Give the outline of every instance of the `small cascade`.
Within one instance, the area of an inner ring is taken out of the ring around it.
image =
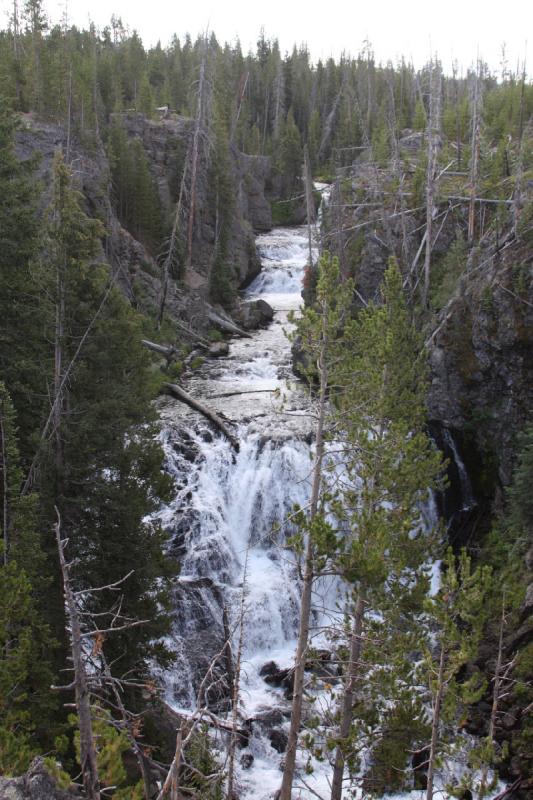
[[[449,541],[453,546],[462,547],[466,542],[471,522],[478,505],[469,475],[462,456],[460,447],[453,431],[437,423],[432,423],[431,428],[431,434],[435,442],[448,461],[447,475],[448,479],[448,486],[436,497],[441,515],[446,521]]]

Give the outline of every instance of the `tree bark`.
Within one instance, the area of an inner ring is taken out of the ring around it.
[[[357,598],[354,614],[354,625],[350,640],[350,650],[348,666],[345,681],[345,688],[341,705],[341,720],[339,730],[339,739],[341,740],[337,746],[332,780],[331,795],[331,800],[341,800],[345,761],[344,747],[343,743],[348,739],[353,715],[352,711],[355,686],[359,669],[362,649],[362,634],[365,608],[361,593]]]

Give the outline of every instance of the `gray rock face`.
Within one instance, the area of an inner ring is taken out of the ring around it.
[[[0,777],[0,800],[73,800],[80,795],[59,790],[53,777],[47,772],[42,758],[36,758],[32,763],[28,771],[24,776],[12,779]]]
[[[525,424],[533,407],[533,270],[530,251],[518,244],[508,249],[502,259],[492,246],[479,253],[477,260],[483,268],[472,267],[463,277],[456,293],[440,314],[440,328],[430,344],[429,352],[432,375],[428,401],[430,416],[448,427],[464,431],[473,431],[479,451],[497,462],[499,481],[505,486],[511,482],[515,450],[515,437]]]
[[[234,283],[239,286],[249,283],[260,272],[260,262],[255,246],[255,233],[270,229],[272,224],[269,204],[265,197],[265,185],[271,169],[270,157],[243,155],[235,147],[230,152],[230,167],[235,196],[230,227],[228,247],[228,263]],[[185,153],[192,133],[192,120],[176,116],[155,122],[138,113],[119,114],[129,137],[141,139],[148,157],[151,170],[157,184],[162,205],[168,216],[172,215],[176,198],[178,159],[176,153]],[[215,205],[205,186],[198,185],[197,214],[193,244],[193,267],[200,277],[197,289],[205,282],[213,260],[216,237],[217,222]]]
[[[135,306],[147,310],[157,304],[160,293],[160,267],[144,246],[122,227],[113,210],[109,163],[102,142],[95,140],[90,149],[73,139],[70,146],[75,184],[84,197],[87,212],[104,223],[107,232],[99,258],[112,263],[119,285]],[[255,233],[271,229],[272,224],[270,204],[265,195],[271,169],[270,157],[246,156],[233,147],[230,153],[230,167],[235,196],[229,228],[227,262],[230,281],[237,287],[246,285],[258,275],[261,267],[255,244]],[[150,169],[157,186],[163,210],[171,217],[173,213],[178,180],[177,171],[192,132],[192,120],[175,116],[155,122],[137,113],[120,114],[120,119],[130,139],[140,139],[145,149]],[[58,148],[66,149],[66,132],[61,126],[39,121],[30,115],[24,115],[22,127],[17,133],[17,153],[23,160],[40,153],[38,173],[45,188],[50,186],[53,157]],[[204,186],[197,199],[197,216],[193,246],[194,289],[200,297],[206,294],[209,271],[214,259],[217,225],[215,204]],[[185,295],[172,280],[166,304],[168,311],[178,318],[194,299],[189,292]]]

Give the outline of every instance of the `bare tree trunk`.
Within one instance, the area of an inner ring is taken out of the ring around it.
[[[246,72],[244,76],[241,79],[241,86],[240,86],[237,104],[237,109],[232,124],[230,136],[230,142],[233,143],[236,135],[239,120],[249,78],[249,72]]]
[[[299,630],[294,672],[294,685],[290,726],[285,757],[285,764],[279,800],[291,800],[292,789],[294,778],[297,746],[302,714],[305,667],[309,635],[313,579],[314,575],[314,550],[312,538],[308,533],[305,552],[305,567],[302,592]],[[318,424],[315,440],[316,448],[309,516],[312,521],[317,514],[322,474],[322,467],[324,455],[324,434],[328,380],[328,367],[326,361],[328,341],[326,326],[327,308],[322,310],[322,336],[318,364],[320,383]]]
[[[5,567],[8,562],[9,536],[9,505],[8,465],[6,439],[6,429],[4,423],[4,407],[0,401],[0,428],[1,450],[1,455],[3,502],[3,562]]]
[[[178,796],[179,782],[179,774],[181,762],[183,734],[182,725],[177,731],[175,754],[169,771],[167,777],[161,790],[157,797],[157,800],[162,800],[170,792],[170,800],[179,800]]]
[[[305,185],[306,207],[308,242],[309,258],[309,265],[312,270],[313,264],[313,252],[312,229],[312,225],[315,221],[315,208],[313,194],[313,183],[307,143],[304,147],[304,175]]]
[[[273,129],[274,139],[279,139],[281,124],[285,111],[283,102],[284,86],[283,68],[280,61],[278,68],[275,84],[275,107],[273,125]]]
[[[71,645],[71,651],[74,673],[74,683],[78,724],[80,735],[80,761],[82,773],[83,786],[88,800],[100,800],[100,788],[96,752],[93,735],[88,684],[83,656],[81,628],[75,600],[75,596],[71,583],[68,563],[65,557],[65,550],[68,540],[63,540],[61,534],[61,518],[56,508],[57,520],[55,527],[55,532],[63,583],[65,601]]]
[[[524,166],[523,161],[524,115],[525,87],[526,72],[524,63],[521,88],[519,126],[518,139],[518,155],[514,196],[514,234],[518,238],[519,221],[521,216],[522,204],[523,178]]]
[[[471,151],[470,174],[470,195],[468,225],[468,244],[473,244],[475,229],[475,201],[477,193],[479,168],[480,104],[480,65],[478,64],[475,80],[474,91],[472,116]]]
[[[440,109],[441,79],[440,66],[438,63],[431,67],[430,96],[430,105],[428,125],[428,159],[426,181],[426,238],[423,293],[423,305],[427,308],[430,283],[430,274],[433,239],[433,220],[435,208],[435,198],[440,126]]]
[[[350,640],[350,648],[349,659],[345,681],[345,687],[341,707],[341,719],[339,731],[340,742],[337,746],[331,788],[331,800],[341,800],[345,761],[344,744],[349,735],[353,714],[353,703],[355,686],[359,669],[362,649],[362,634],[365,608],[363,598],[359,592],[354,613],[354,625]]]
[[[54,358],[54,386],[52,403],[53,417],[52,423],[56,445],[55,459],[59,470],[62,465],[61,421],[64,403],[62,395],[63,361],[63,349],[65,317],[65,275],[66,267],[63,253],[60,253],[56,269],[56,292],[55,315]],[[56,224],[61,225],[60,218]]]
[[[200,67],[196,116],[192,147],[190,201],[188,220],[186,264],[186,270],[190,270],[192,263],[192,251],[193,235],[197,202],[198,180],[198,172],[202,140],[207,148],[208,129],[207,131],[208,105],[206,69],[207,65],[208,47],[207,39],[204,44],[204,53]]]
[[[437,685],[435,695],[433,702],[432,730],[430,750],[428,761],[428,769],[426,795],[426,800],[432,800],[433,794],[434,775],[439,739],[439,731],[442,701],[444,692],[444,675],[446,660],[445,645],[441,642],[441,648],[437,678]]]
[[[491,713],[489,722],[488,739],[491,745],[495,738],[496,725],[499,708],[502,679],[503,655],[503,642],[505,623],[505,597],[503,597],[499,632],[497,661],[495,669]],[[479,800],[484,800],[487,790],[488,764],[484,764],[482,770],[478,793]]]

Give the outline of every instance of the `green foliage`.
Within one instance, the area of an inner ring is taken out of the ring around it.
[[[430,304],[433,309],[437,311],[444,307],[451,298],[457,289],[458,282],[466,267],[467,256],[468,254],[466,242],[461,235],[452,244],[443,258],[434,264],[432,272],[432,278],[430,290]]]
[[[194,770],[184,769],[181,779],[184,786],[189,787],[207,800],[222,800],[224,796],[223,787],[224,777],[221,773],[214,781],[208,777],[219,773],[220,768],[215,758],[210,740],[207,726],[203,726],[201,730],[195,733],[189,742],[185,752],[185,757],[187,761]]]
[[[442,463],[425,432],[425,398],[427,369],[421,353],[421,338],[414,325],[402,291],[402,277],[396,262],[391,260],[382,285],[382,304],[372,304],[352,318],[353,280],[341,282],[338,261],[326,255],[320,260],[315,304],[305,310],[297,332],[308,363],[307,378],[313,383],[319,353],[331,387],[326,434],[332,452],[340,454],[329,461],[322,479],[319,513],[311,520],[301,511],[294,517],[297,528],[311,536],[314,545],[315,573],[334,571],[344,580],[346,628],[333,634],[335,645],[346,649],[351,638],[359,600],[363,598],[364,653],[357,667],[357,698],[349,739],[341,741],[328,730],[322,735],[325,749],[342,746],[351,774],[356,775],[361,766],[356,755],[361,741],[375,749],[375,772],[367,778],[381,788],[387,784],[387,770],[382,759],[393,756],[404,769],[409,749],[402,744],[417,739],[425,728],[422,707],[407,703],[406,687],[417,684],[410,653],[420,648],[421,623],[428,582],[426,565],[434,550],[434,532],[425,532],[421,509],[430,487],[438,484]],[[313,733],[307,742],[315,757],[320,751],[319,738]],[[390,737],[382,734],[383,720],[391,718]],[[396,725],[405,726],[401,733],[395,731]],[[390,789],[399,785],[391,780]]]
[[[36,496],[19,497],[22,474],[16,438],[13,407],[4,385],[0,382],[0,481],[3,488],[0,504],[1,517],[2,553],[0,564],[0,772],[16,773],[26,768],[39,743],[50,744],[50,731],[52,727],[48,718],[55,711],[55,703],[49,692],[51,680],[50,659],[56,643],[50,640],[50,632],[42,617],[42,603],[48,582],[43,574],[45,559],[40,547],[36,516]]]
[[[115,800],[143,800],[144,796],[143,784],[140,782],[134,786],[127,785],[127,776],[123,761],[123,755],[131,748],[128,739],[124,731],[120,729],[112,717],[109,711],[96,704],[92,709],[92,725],[97,757],[98,774],[102,788],[112,787],[117,789],[111,794]],[[80,760],[80,732],[76,730],[74,738],[77,759]],[[72,726],[77,727],[77,716],[71,715],[68,719]]]
[[[108,149],[117,213],[122,224],[155,255],[159,251],[164,233],[164,225],[161,204],[155,181],[150,172],[148,161],[142,142],[138,139],[129,140],[123,126],[118,120],[111,126],[108,142]]]

